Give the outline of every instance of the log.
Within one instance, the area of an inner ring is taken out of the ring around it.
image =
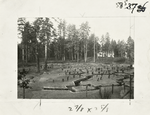
[[[62,87],[50,87],[44,86],[43,89],[46,90],[68,90],[68,88]]]

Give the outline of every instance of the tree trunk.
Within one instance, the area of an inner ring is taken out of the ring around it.
[[[85,63],[87,60],[87,41],[85,41],[85,53],[84,57],[85,59]]]
[[[22,43],[22,58],[23,68],[24,66],[24,45]]]
[[[45,61],[44,70],[47,71],[47,45],[48,45],[46,40],[45,47]]]
[[[73,48],[72,46],[71,57],[73,61],[74,56],[73,55]]]
[[[63,54],[62,57],[62,61],[65,61],[65,54]]]
[[[62,53],[61,60],[64,61],[65,61],[65,59],[64,56],[65,58],[64,54],[65,56],[64,51],[65,53],[64,49],[64,45],[62,48]]]
[[[86,61],[85,58],[85,44],[84,47],[84,63]]]
[[[37,72],[40,72],[40,65],[39,56],[38,49],[38,45],[36,45],[36,56],[37,68]]]
[[[65,53],[66,55],[65,46],[64,49],[64,62],[66,59]]]
[[[28,45],[26,45],[26,63],[28,63]]]
[[[77,56],[76,59],[77,57],[77,62],[79,62],[79,43],[77,46]]]
[[[77,56],[77,62],[79,62],[79,51],[78,49]]]
[[[31,51],[31,47],[29,45],[28,49],[29,47],[28,52],[28,61],[32,60],[30,59],[31,55],[30,57]]]
[[[65,22],[63,22],[63,61],[65,61],[65,35],[66,31],[65,33],[66,29],[65,26]]]
[[[94,39],[94,60],[93,60],[95,64],[95,37]]]
[[[81,60],[84,60],[84,46],[83,49],[81,51]]]
[[[65,45],[64,43],[63,52],[63,60],[64,62],[66,58],[65,55],[66,51],[65,53]]]
[[[85,50],[85,62],[87,62],[87,50]]]

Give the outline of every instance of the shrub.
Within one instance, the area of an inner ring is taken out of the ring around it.
[[[127,60],[126,59],[125,57],[118,57],[114,59],[114,62],[119,63],[123,63]]]
[[[110,88],[104,87],[100,89],[102,89],[103,90],[99,90],[99,95],[101,99],[111,99],[111,95],[112,95],[111,91],[108,89]]]

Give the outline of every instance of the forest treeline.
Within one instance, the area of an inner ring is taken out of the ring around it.
[[[109,33],[104,33],[100,38],[93,33],[90,32],[91,27],[90,27],[88,22],[85,22],[81,23],[80,27],[78,29],[75,24],[68,24],[64,19],[56,18],[43,18],[39,17],[41,18],[35,18],[35,19],[32,23],[26,20],[26,18],[19,18],[18,21],[18,36],[21,41],[18,45],[18,62],[27,63],[36,62],[37,64],[37,71],[40,71],[40,62],[43,58],[44,59],[45,65],[44,69],[47,70],[47,61],[50,60],[60,60],[64,61],[69,60],[73,60],[77,62],[84,60],[84,62],[87,62],[87,58],[89,57],[93,57],[93,63],[101,54],[105,54],[106,55],[101,55],[107,57],[111,54],[115,57],[125,57],[133,61],[134,59],[134,41],[131,37],[130,35],[127,40],[128,41],[120,40],[116,41],[116,40],[110,38],[110,37]]]

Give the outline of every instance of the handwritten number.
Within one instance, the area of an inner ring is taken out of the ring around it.
[[[131,7],[131,2],[130,4],[129,2],[127,7],[125,7],[125,9],[129,9],[130,11]]]
[[[143,7],[149,2],[147,1],[143,6],[139,5],[137,11],[138,12],[144,12],[146,8],[147,7]]]
[[[118,9],[119,6],[119,5],[120,4],[116,3]]]
[[[83,112],[81,111],[85,110],[85,109],[82,105],[83,104],[79,105],[75,105],[74,107],[68,107],[69,109],[69,111],[74,111],[74,108],[76,112]],[[108,112],[108,104],[106,105],[101,105],[101,111],[102,113],[105,109],[105,112]],[[98,110],[98,108],[96,106],[94,110],[94,108],[87,108],[86,110],[88,110],[85,112],[89,113],[94,111],[95,109]]]
[[[123,3],[121,2],[119,2],[120,8],[124,7],[123,6]]]
[[[67,107],[69,108],[69,111],[73,111],[71,107]]]
[[[101,110],[102,108],[101,112],[105,110],[109,111],[108,110],[108,106],[109,104],[105,105],[101,105]]]
[[[120,10],[123,6],[123,2],[117,2],[116,4],[118,9],[119,6]]]
[[[129,0],[125,0],[124,2],[124,6],[126,6],[128,1]]]
[[[118,2],[116,3],[117,7],[118,8],[123,9],[121,8],[125,7],[125,9],[131,10],[131,12],[132,14],[137,6],[137,12],[144,12],[146,9],[145,5],[149,2],[148,1],[142,6],[143,5],[138,5],[138,3],[128,3],[128,0],[123,1],[125,2]]]
[[[78,105],[75,106],[76,110],[77,113],[80,109],[81,112],[83,110],[82,105],[82,103],[80,106]]]
[[[146,8],[140,5],[139,4],[137,11],[138,12],[144,12]]]
[[[131,7],[131,3],[127,4],[129,5],[128,8],[130,11]]]
[[[81,108],[80,112],[81,110],[81,113],[84,108]]]
[[[133,13],[134,10],[138,4],[137,3],[133,3],[132,6],[134,6],[132,9],[131,13]]]

